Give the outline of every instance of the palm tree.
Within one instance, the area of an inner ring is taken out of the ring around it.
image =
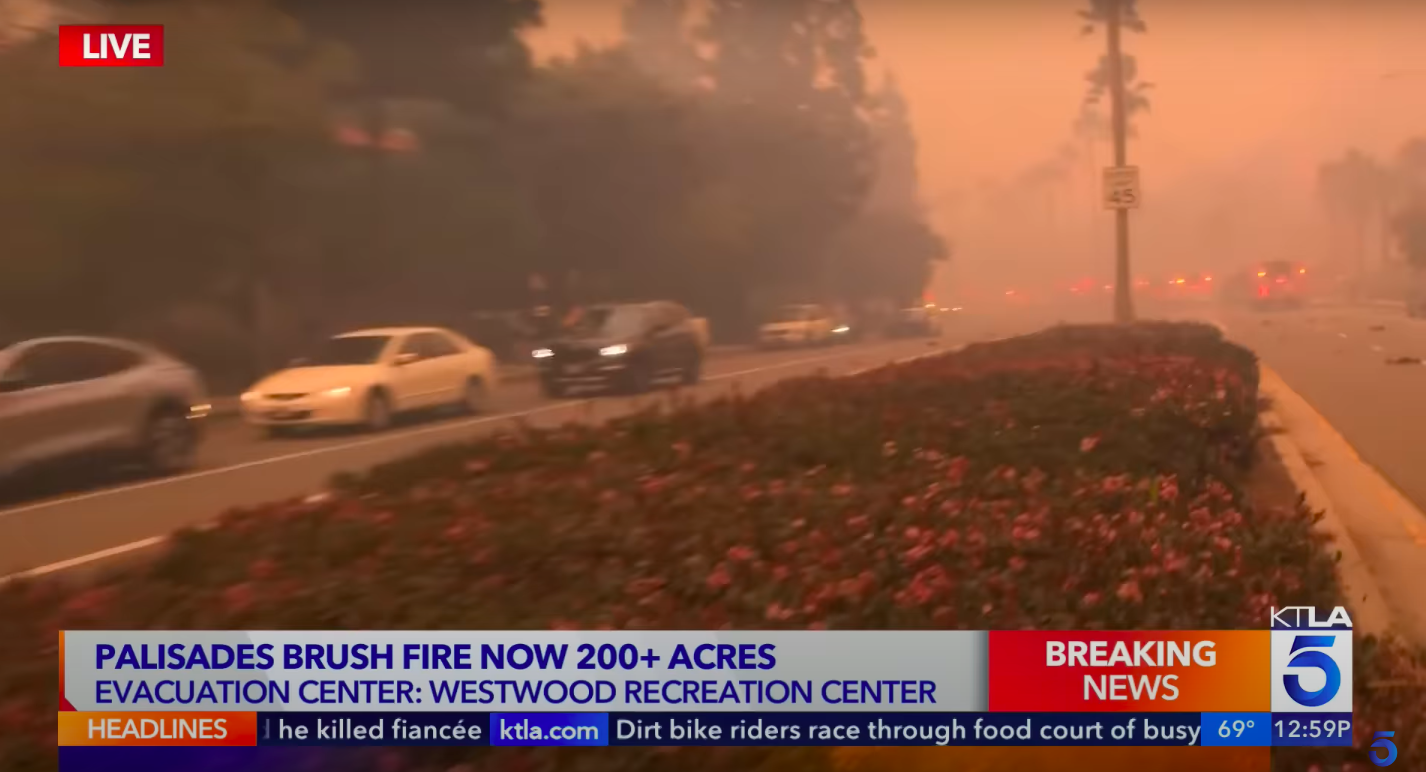
[[[1373,158],[1354,147],[1341,158],[1319,165],[1317,180],[1317,192],[1330,213],[1349,228],[1353,245],[1356,290],[1360,291],[1365,275],[1369,235],[1373,221],[1379,221],[1392,202],[1392,175]]]

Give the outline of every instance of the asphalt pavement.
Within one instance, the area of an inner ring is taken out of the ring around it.
[[[1426,360],[1426,320],[1411,319],[1393,308],[1371,307],[1363,308],[1313,308],[1276,313],[1218,312],[1212,314],[1230,337],[1255,351],[1263,362],[1275,370],[1292,389],[1302,396],[1353,446],[1362,459],[1376,467],[1419,508],[1426,509],[1426,367],[1418,362]],[[1421,556],[1426,567],[1426,549]]]
[[[522,424],[545,427],[571,421],[599,421],[633,411],[659,394],[636,398],[614,397],[551,401],[545,398],[531,379],[515,379],[502,385],[490,414],[473,417],[446,417],[414,423],[382,434],[332,433],[271,440],[235,419],[214,421],[208,428],[198,470],[181,476],[65,492],[0,508],[0,577],[27,572],[50,573],[99,563],[153,547],[174,529],[206,523],[225,510],[319,492],[335,473],[362,470],[436,445],[458,441]],[[939,340],[924,339],[873,341],[837,347],[776,351],[722,350],[707,362],[703,384],[684,393],[698,400],[738,390],[745,394],[784,379],[816,373],[843,374],[956,345],[1031,331],[1056,320],[1025,315],[1013,318],[956,314]]]

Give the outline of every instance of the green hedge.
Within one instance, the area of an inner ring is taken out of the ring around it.
[[[0,612],[12,632],[0,645],[0,760],[7,769],[38,769],[53,761],[55,630],[81,628],[602,629],[831,628],[1261,628],[1269,606],[1336,603],[1334,571],[1306,511],[1254,511],[1243,492],[1257,434],[1255,357],[1200,325],[1141,325],[1130,327],[1069,327],[841,378],[801,378],[746,397],[623,419],[604,426],[534,430],[441,448],[343,480],[321,502],[288,501],[224,514],[215,528],[180,532],[162,557],[77,589],[42,582],[0,592]],[[749,768],[759,764],[820,764],[821,752],[681,750],[591,754],[503,750],[469,757],[479,766]]]

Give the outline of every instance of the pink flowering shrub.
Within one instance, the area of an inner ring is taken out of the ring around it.
[[[1205,628],[1262,627],[1268,606],[1336,603],[1333,567],[1304,510],[1253,510],[1242,491],[1257,435],[1255,358],[1202,325],[1062,328],[840,379],[808,378],[781,384],[756,395],[591,427],[574,425],[445,447],[338,482],[332,495],[315,502],[288,501],[224,514],[215,528],[177,533],[171,548],[151,562],[75,588],[44,582],[0,590],[0,654],[0,768],[26,770],[53,765],[55,631],[66,628],[647,629]],[[770,753],[737,749],[585,754],[503,750],[471,760],[485,768],[754,768]],[[780,769],[809,755],[773,754]]]

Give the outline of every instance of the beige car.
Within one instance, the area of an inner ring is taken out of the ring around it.
[[[28,340],[0,350],[0,479],[57,462],[88,457],[141,464],[157,474],[184,472],[195,464],[200,431],[198,420],[209,412],[201,379],[192,368],[149,347],[131,341],[94,337],[57,337]]]
[[[813,304],[782,306],[771,320],[761,326],[759,333],[759,343],[765,347],[804,346],[820,345],[832,342],[839,325],[825,307]]]
[[[388,427],[397,414],[449,406],[474,413],[484,411],[496,383],[493,353],[448,329],[429,327],[366,329],[337,336],[326,341],[311,357],[294,361],[290,367],[263,378],[240,397],[245,421],[275,433],[298,426],[360,426],[377,432]]]

